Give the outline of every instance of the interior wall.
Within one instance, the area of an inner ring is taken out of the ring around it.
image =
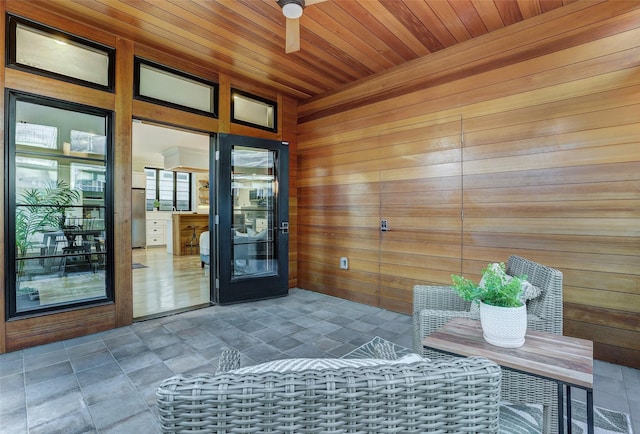
[[[413,283],[450,284],[450,273],[459,271],[476,280],[487,262],[506,261],[512,253],[564,271],[564,334],[593,340],[595,358],[640,368],[640,118],[640,4],[616,1],[595,3],[580,2],[429,56],[429,61],[418,61],[330,96],[303,103],[299,110],[299,286],[407,313],[411,311]],[[419,127],[458,116],[461,148],[456,149],[455,127],[439,136]],[[350,256],[350,270],[338,270],[339,256]],[[389,216],[390,232],[379,232],[380,219]],[[400,132],[416,137],[398,140]]]

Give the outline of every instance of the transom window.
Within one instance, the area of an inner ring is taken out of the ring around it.
[[[232,88],[231,109],[231,118],[232,122],[275,132],[277,131],[277,102],[252,95]]]
[[[189,111],[217,118],[218,88],[217,84],[172,68],[135,57],[134,62],[134,98],[183,110]]]
[[[78,37],[59,30],[17,17],[9,15],[7,29],[7,66],[18,69],[108,91],[114,91],[114,74],[115,50],[111,48]]]

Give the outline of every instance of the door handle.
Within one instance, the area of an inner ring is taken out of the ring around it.
[[[289,229],[289,223],[287,222],[281,222],[279,229],[282,233],[288,233]]]

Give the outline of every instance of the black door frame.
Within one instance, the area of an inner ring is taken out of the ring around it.
[[[211,153],[215,159],[215,174],[209,182],[215,182],[215,213],[210,213],[210,227],[216,227],[214,240],[210,241],[216,246],[215,277],[211,279],[212,284],[212,302],[219,304],[228,304],[284,296],[288,294],[288,244],[289,240],[288,229],[283,229],[288,223],[288,198],[289,194],[288,181],[289,158],[288,143],[266,139],[217,133],[215,151]],[[278,190],[274,193],[276,214],[273,223],[274,244],[275,248],[274,256],[278,262],[277,272],[273,275],[236,279],[231,277],[232,213],[233,200],[231,191],[231,151],[234,146],[238,146],[275,151],[275,165]]]

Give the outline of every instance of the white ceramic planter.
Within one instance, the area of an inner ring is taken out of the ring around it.
[[[480,319],[484,337],[487,342],[493,345],[506,348],[516,348],[524,345],[527,326],[526,306],[516,307],[499,307],[486,304],[480,302]]]

